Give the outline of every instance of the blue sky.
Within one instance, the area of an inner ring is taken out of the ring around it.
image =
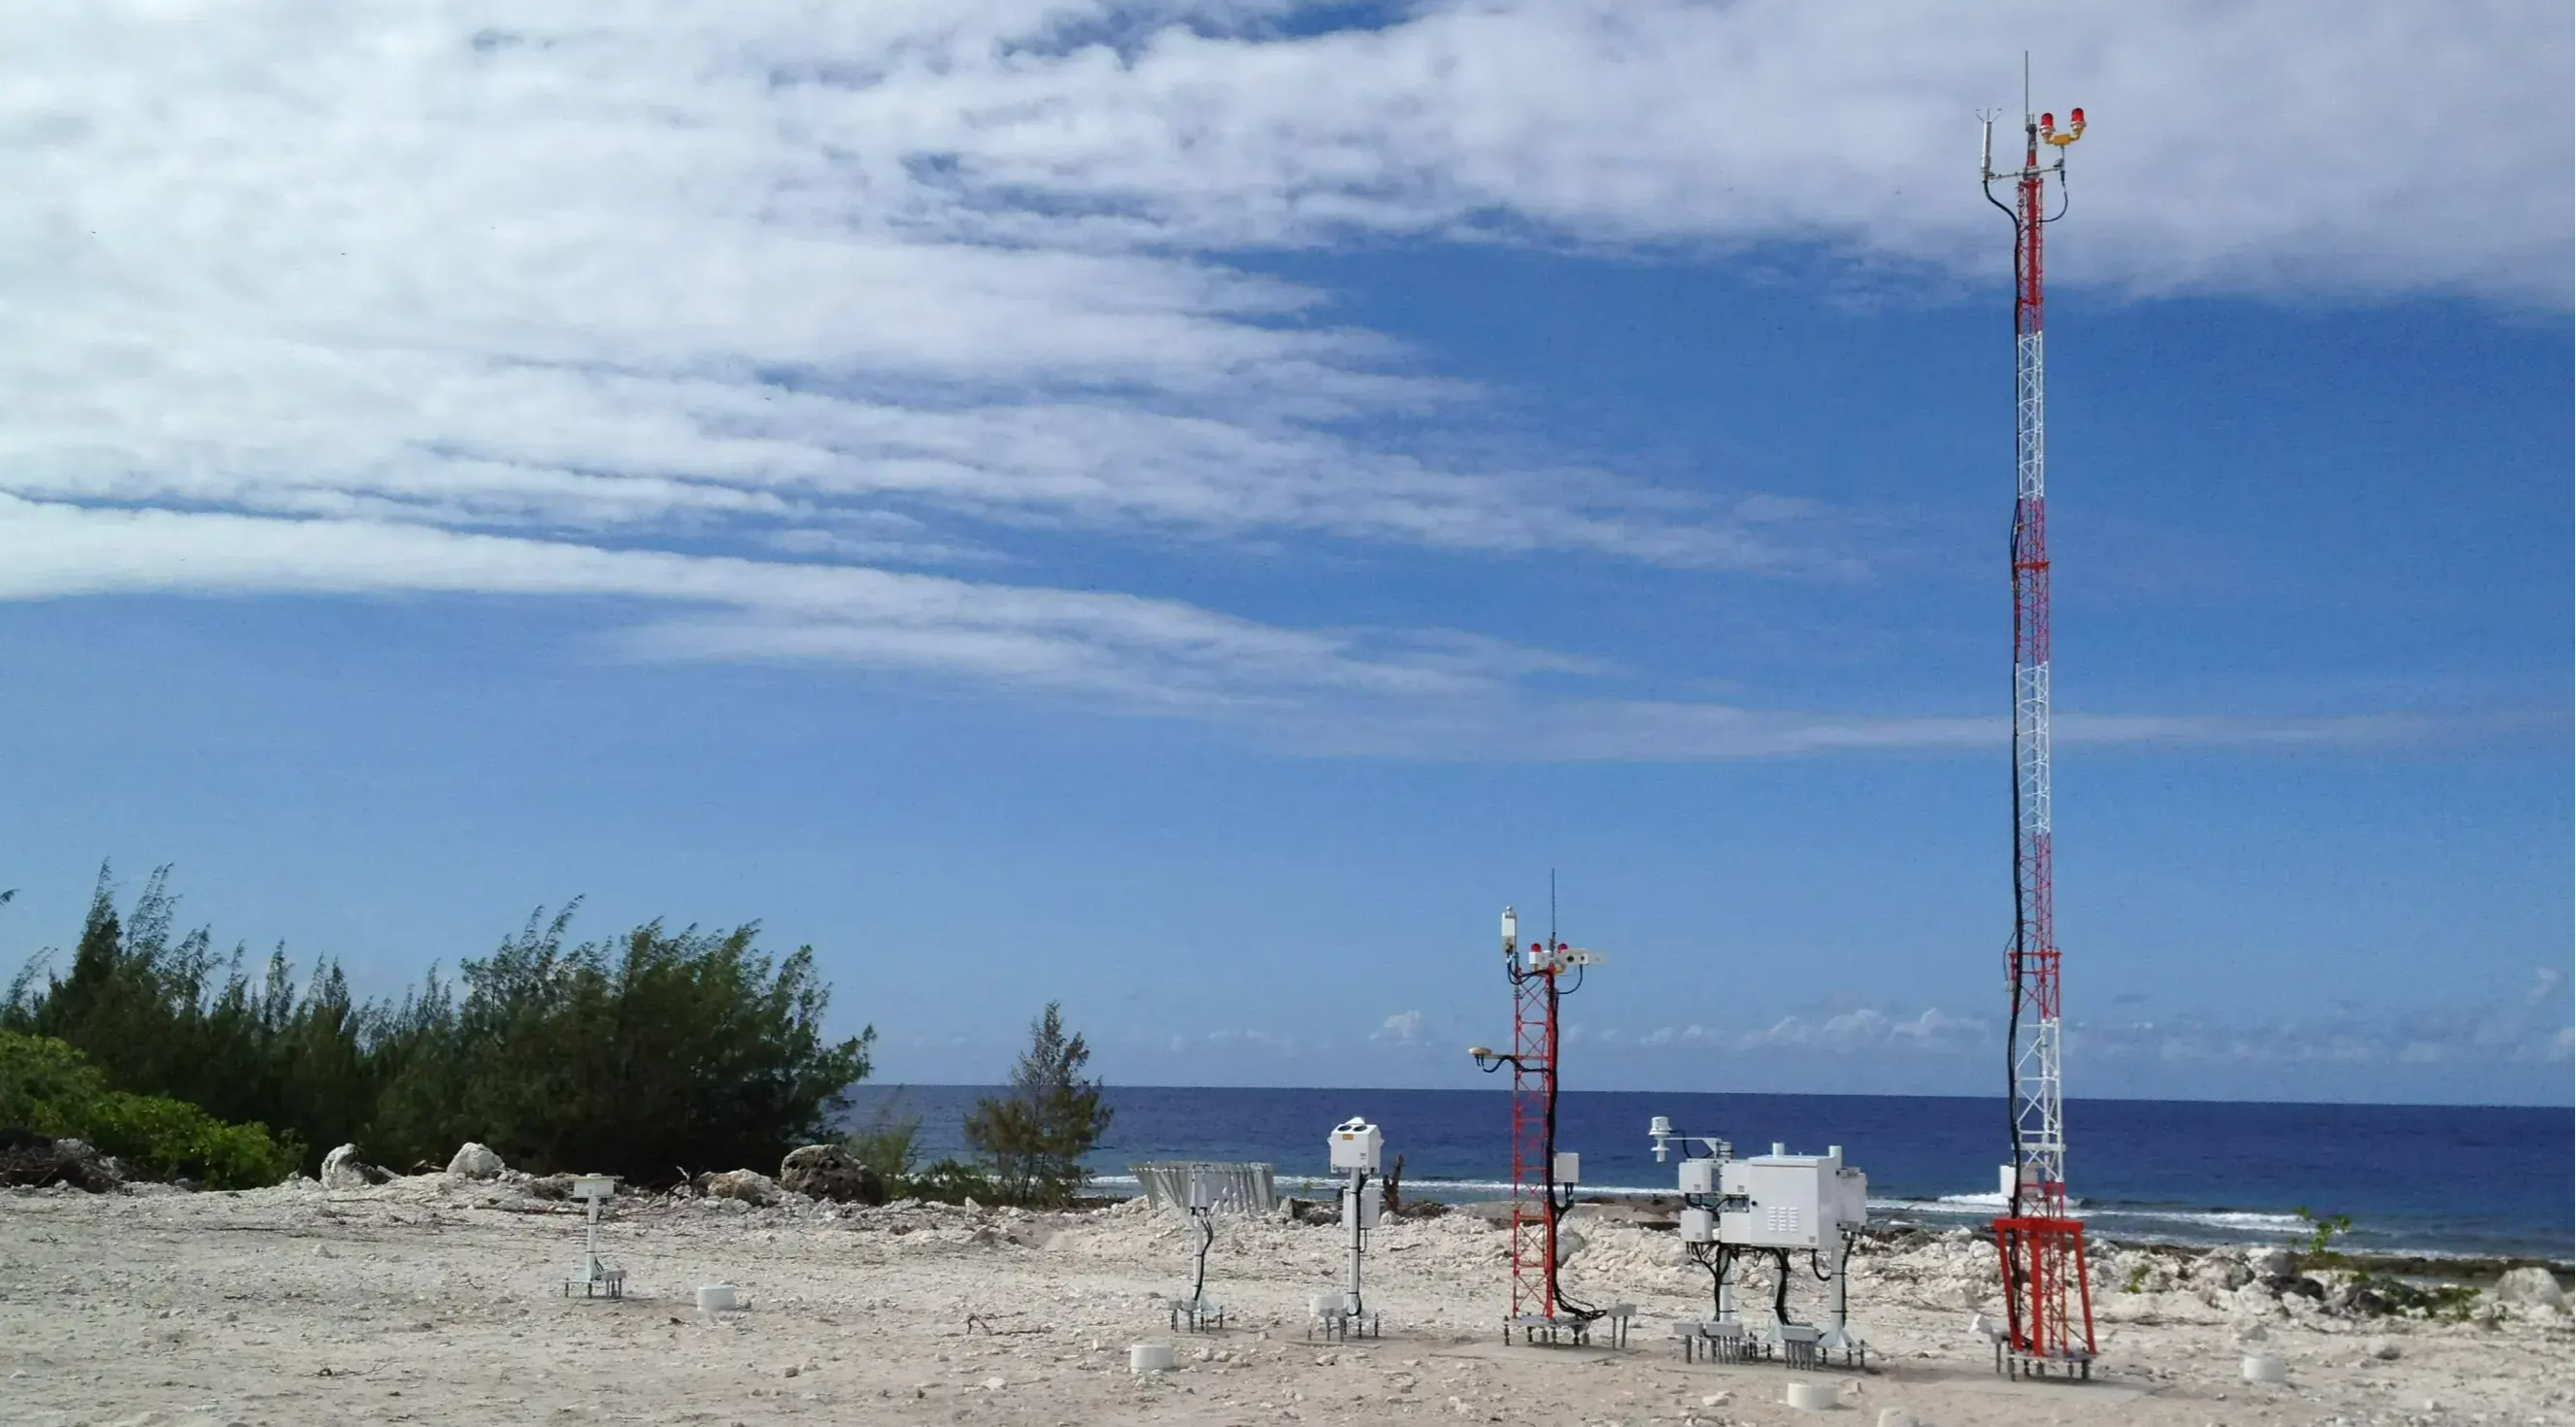
[[[1464,1084],[1509,1007],[1489,946],[1499,904],[1535,911],[1558,870],[1568,933],[1616,958],[1575,1005],[1577,1076],[1603,1088],[1999,1090],[2010,425],[2005,226],[1974,192],[1971,110],[2011,98],[2033,10],[1844,24],[1828,7],[1639,5],[1295,12],[1276,7],[886,6],[827,27],[789,6],[601,29],[531,7],[274,12],[151,30],[112,6],[40,36],[52,76],[13,103],[11,252],[0,490],[0,717],[13,732],[0,953],[69,943],[95,867],[176,862],[186,915],[227,938],[339,956],[377,990],[486,950],[535,906],[586,896],[580,927],[761,918],[780,947],[811,942],[892,1080],[993,1077],[1039,1001],[1057,996],[1125,1082]],[[2570,135],[2567,20],[2507,6],[2465,26],[2407,8],[2255,6],[2221,19],[2055,18],[2041,94],[2088,107],[2049,317],[2069,1093],[2565,1103],[2570,1099]]]

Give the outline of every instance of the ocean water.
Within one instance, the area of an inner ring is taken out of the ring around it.
[[[2565,1109],[2083,1100],[2069,1104],[2070,1186],[2091,1238],[2192,1244],[2282,1242],[2298,1231],[2297,1208],[2354,1220],[2341,1245],[2358,1251],[2576,1259],[2576,1113]],[[1846,1162],[1868,1173],[1874,1219],[1947,1226],[1991,1219],[2009,1126],[2002,1098],[1567,1092],[1559,1101],[1559,1147],[1582,1154],[1583,1194],[1618,1195],[1671,1190],[1674,1167],[1654,1162],[1645,1132],[1650,1116],[1669,1115],[1678,1132],[1727,1138],[1739,1156],[1765,1152],[1777,1141],[1796,1154],[1842,1145]],[[1106,1142],[1090,1160],[1105,1193],[1132,1192],[1131,1161],[1181,1158],[1272,1162],[1287,1194],[1299,1183],[1324,1184],[1327,1131],[1355,1114],[1380,1125],[1409,1195],[1455,1201],[1495,1197],[1508,1187],[1509,1099],[1505,1090],[1279,1089],[1111,1086],[1106,1095],[1117,1113]],[[887,1104],[921,1120],[924,1158],[966,1154],[961,1120],[985,1086],[862,1087],[854,1096],[856,1121]]]

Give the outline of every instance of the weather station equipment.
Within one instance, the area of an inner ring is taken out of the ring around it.
[[[622,1298],[626,1271],[608,1267],[599,1254],[598,1237],[603,1210],[615,1193],[616,1178],[604,1175],[584,1175],[575,1178],[570,1189],[570,1196],[586,1205],[584,1249],[579,1270],[563,1282],[563,1294],[568,1297],[578,1290],[583,1297]]]
[[[1521,946],[1516,912],[1507,906],[1500,917],[1504,967],[1514,992],[1515,1025],[1511,1050],[1470,1047],[1475,1064],[1489,1075],[1508,1065],[1513,1069],[1510,1219],[1511,1307],[1503,1325],[1506,1344],[1517,1329],[1525,1342],[1588,1344],[1596,1326],[1606,1324],[1612,1345],[1624,1346],[1634,1307],[1623,1302],[1592,1306],[1566,1295],[1560,1283],[1560,1226],[1580,1177],[1579,1155],[1558,1148],[1559,1011],[1562,998],[1580,989],[1589,968],[1605,961],[1600,953],[1566,945],[1554,935]]]
[[[1189,1297],[1172,1299],[1168,1305],[1170,1324],[1174,1330],[1206,1331],[1225,1327],[1226,1309],[1206,1295],[1206,1264],[1215,1235],[1215,1216],[1223,1199],[1220,1176],[1209,1166],[1191,1166],[1181,1185],[1181,1200],[1195,1236],[1194,1275]]]
[[[1315,1295],[1308,1334],[1341,1339],[1378,1336],[1379,1316],[1364,1305],[1362,1274],[1367,1234],[1382,1222],[1384,1194],[1369,1192],[1370,1180],[1381,1168],[1384,1145],[1381,1129],[1356,1116],[1334,1128],[1327,1143],[1331,1170],[1346,1176],[1340,1197],[1341,1223],[1348,1235],[1349,1285],[1345,1293]]]
[[[1777,1142],[1769,1154],[1737,1160],[1727,1140],[1678,1134],[1667,1116],[1651,1120],[1648,1134],[1658,1163],[1679,1149],[1678,1182],[1684,1203],[1676,1229],[1690,1257],[1712,1275],[1713,1318],[1675,1325],[1687,1361],[1704,1352],[1713,1361],[1742,1362],[1775,1357],[1791,1368],[1866,1367],[1867,1346],[1849,1333],[1847,1289],[1850,1248],[1867,1219],[1867,1180],[1863,1172],[1843,1164],[1840,1145],[1821,1156],[1793,1155]],[[1753,1254],[1770,1258],[1773,1265],[1772,1325],[1762,1337],[1748,1332],[1735,1299],[1739,1266]],[[1823,1326],[1799,1322],[1790,1317],[1786,1294],[1802,1265],[1829,1289]]]
[[[1982,181],[1986,199],[2013,221],[2016,388],[2016,494],[2010,544],[2014,641],[2012,781],[2014,925],[2006,956],[2009,1003],[2007,1061],[2013,1161],[2000,1172],[2006,1212],[1994,1221],[2006,1318],[1994,1338],[1997,1369],[2009,1375],[2088,1377],[2096,1353],[2081,1223],[2068,1213],[2061,1065],[2060,949],[2054,935],[2051,773],[2051,576],[2047,540],[2043,233],[2066,212],[2065,152],[2086,130],[2083,110],[2072,110],[2062,130],[2051,113],[2031,114],[2025,55],[2024,158],[2018,169],[1997,170],[1993,157],[1994,115],[1983,115]],[[2055,181],[2056,212],[2048,211],[2051,179]],[[1997,196],[1998,183],[2010,188],[2011,202]]]
[[[1180,1161],[1140,1161],[1130,1164],[1150,1209],[1178,1208],[1186,1215],[1195,1242],[1193,1280],[1186,1296],[1176,1295],[1166,1301],[1172,1328],[1199,1331],[1223,1328],[1227,1310],[1206,1296],[1207,1256],[1215,1238],[1217,1217],[1222,1214],[1267,1215],[1277,1207],[1273,1164],[1262,1162]]]

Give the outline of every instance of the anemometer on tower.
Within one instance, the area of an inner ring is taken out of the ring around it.
[[[1603,962],[1601,954],[1568,945],[1554,936],[1520,946],[1517,913],[1508,905],[1501,914],[1502,952],[1515,1000],[1514,1040],[1509,1054],[1478,1046],[1469,1049],[1479,1069],[1492,1074],[1508,1063],[1514,1070],[1511,1232],[1512,1302],[1504,1324],[1507,1344],[1516,1328],[1526,1342],[1558,1342],[1561,1334],[1577,1345],[1588,1342],[1594,1325],[1607,1320],[1613,1344],[1624,1346],[1632,1304],[1586,1305],[1564,1294],[1559,1279],[1559,1226],[1580,1177],[1579,1155],[1556,1147],[1560,999],[1580,989],[1589,967]]]

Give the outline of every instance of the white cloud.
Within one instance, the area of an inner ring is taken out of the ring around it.
[[[2391,1013],[2366,1013],[2350,1007],[2252,1022],[2189,1013],[2151,1023],[2077,1022],[2068,1028],[2069,1056],[2254,1067],[2318,1063],[2350,1065],[2527,1064],[2565,1058],[2570,1037],[2563,1005],[2525,991],[2499,990],[2487,1000],[2423,1005]],[[2534,989],[2545,993],[2559,981],[2555,972],[2541,969]]]
[[[1320,320],[1325,295],[1169,251],[1103,248],[1053,201],[1025,203],[1011,243],[982,241],[994,206],[922,171],[918,132],[980,126],[981,105],[1043,77],[995,47],[1081,17],[1078,7],[876,8],[862,21],[760,3],[617,19],[573,6],[251,6],[190,16],[110,4],[0,21],[32,79],[0,101],[0,173],[30,199],[0,218],[18,260],[0,283],[0,306],[47,341],[8,344],[0,370],[20,397],[0,427],[8,489],[24,496],[543,530],[552,539],[793,532],[902,513],[1010,525],[1146,527],[1205,537],[1279,528],[1457,549],[1583,548],[1678,563],[1756,568],[1804,563],[1796,501],[1750,498],[1716,504],[1553,462],[1454,469],[1384,438],[1362,443],[1337,423],[1454,409],[1470,389],[1404,369],[1411,359],[1385,337]]]
[[[2565,1061],[2576,1055],[2576,1029],[2564,1024],[2564,1004],[2538,1001],[2515,989],[2489,999],[2389,1013],[2349,1009],[2256,1022],[2191,1012],[2152,1020],[2075,1020],[2065,1027],[2068,1064],[2118,1067],[2147,1062],[2209,1069],[2314,1066],[2524,1066]],[[1879,1005],[1804,1006],[1744,1030],[1665,1026],[1624,1038],[1639,1049],[1725,1056],[1774,1056],[1784,1051],[1862,1061],[1885,1054],[1934,1056],[1966,1065],[2000,1054],[2001,1020],[1932,1006],[1910,1011]],[[1623,1038],[1616,1029],[1592,1031],[1592,1039],[1609,1045]]]
[[[1533,704],[1458,707],[1436,703],[1370,710],[1288,732],[1295,746],[1313,751],[1462,759],[1510,758],[1537,761],[1705,761],[1906,749],[2001,750],[2011,734],[2007,716],[1840,715],[1754,709],[1711,703],[1576,698]],[[2054,734],[2064,744],[2248,748],[2365,748],[2511,734],[2565,724],[2564,716],[2514,713],[2467,715],[2380,714],[2271,718],[2180,715],[2099,715],[2061,711]]]
[[[1371,1036],[1371,1040],[1390,1041],[1405,1047],[1415,1047],[1423,1044],[1425,1017],[1419,1010],[1410,1010],[1388,1016]]]
[[[2062,273],[2144,291],[2460,291],[2564,304],[2569,286],[2568,16],[2563,7],[2404,4],[2099,7],[1957,3],[1865,8],[1760,0],[1721,6],[1630,0],[1492,0],[1419,6],[1409,24],[1293,39],[1166,30],[1116,56],[1104,49],[914,71],[947,102],[915,103],[905,78],[817,102],[900,126],[904,143],[939,154],[955,192],[987,203],[993,232],[1042,232],[1024,198],[1046,194],[1083,216],[1094,242],[1120,246],[1146,236],[1201,245],[1315,241],[1356,230],[1529,237],[1579,242],[1827,243],[1858,259],[1987,271],[2001,261],[1994,214],[1973,198],[1975,110],[2018,106],[2018,56],[2038,38],[2039,107],[2087,106],[2094,127],[2069,158],[2083,223],[2062,248]]]
[[[1297,1036],[1256,1028],[1224,1028],[1194,1035],[1184,1034],[1171,1036],[1167,1044],[1168,1050],[1177,1055],[1199,1050],[1223,1052],[1239,1048],[1254,1050],[1272,1057],[1293,1057],[1304,1053],[1305,1043]]]
[[[1375,658],[1361,636],[1297,632],[1233,619],[1169,601],[962,582],[951,578],[844,566],[776,563],[597,547],[370,521],[284,521],[224,514],[85,510],[0,497],[0,536],[16,554],[0,566],[0,596],[27,598],[127,589],[205,593],[329,593],[476,592],[521,595],[601,595],[709,608],[716,614],[669,618],[642,631],[639,642],[665,654],[705,657],[827,658],[963,672],[1027,685],[1110,694],[1132,703],[1222,703],[1282,689],[1388,695],[1453,693],[1481,686],[1467,663]]]
[[[1957,1051],[1992,1039],[1993,1023],[1928,1007],[1909,1015],[1863,1006],[1828,1012],[1790,1013],[1759,1029],[1736,1036],[1733,1047],[1740,1051],[1770,1048],[1802,1048],[1844,1053],[1860,1053],[1892,1048],[1942,1052]]]
[[[1464,552],[1574,551],[1748,573],[1852,569],[1842,516],[1789,491],[1680,492],[1492,438],[1488,397],[1332,314],[1329,294],[1229,267],[1235,249],[1421,234],[1594,247],[1823,244],[1852,268],[1991,275],[1998,233],[1966,186],[1966,111],[2006,97],[2022,34],[2046,17],[2049,90],[2090,104],[2098,129],[2075,154],[2086,227],[2064,256],[2070,276],[2145,291],[2461,291],[2559,306],[2566,295],[2568,134],[2532,116],[2564,110],[2567,17],[2539,7],[2052,11],[1627,3],[1423,5],[1385,31],[1290,36],[1283,6],[893,0],[840,10],[777,2],[609,13],[560,0],[181,8],[106,0],[0,11],[19,81],[0,94],[1,319],[30,339],[1,344],[0,597],[123,592],[587,596],[641,613],[623,647],[653,657],[858,661],[1226,715],[1341,699],[1348,717],[1273,720],[1363,746],[1519,757],[1714,757],[1992,742],[1989,719],[1829,717],[1662,703],[1576,702],[1478,732],[1474,713],[1529,674],[1592,672],[1585,661],[1440,630],[1288,630],[1162,598],[872,569],[872,564],[992,571],[1013,536],[1112,530],[1217,542],[1284,533]],[[2336,724],[2105,720],[2102,738],[2255,742],[2345,738]]]

